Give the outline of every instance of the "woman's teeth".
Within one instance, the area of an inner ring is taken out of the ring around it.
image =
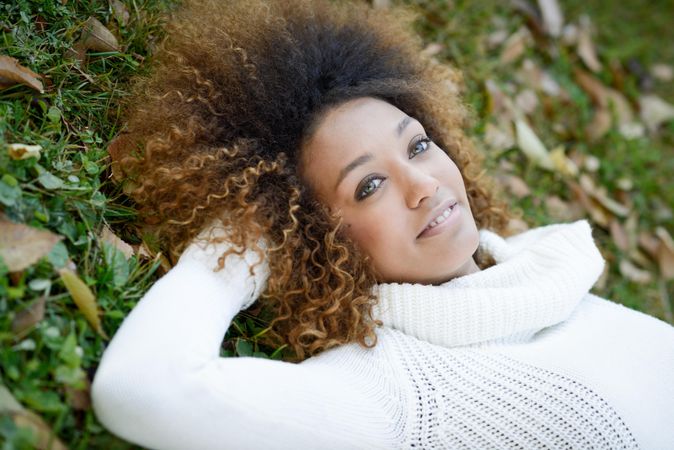
[[[439,216],[432,220],[428,227],[426,228],[427,230],[432,228],[443,222],[448,218],[451,213],[451,211],[452,207],[449,207],[441,214]]]

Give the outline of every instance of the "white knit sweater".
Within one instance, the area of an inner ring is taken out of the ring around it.
[[[252,293],[245,262],[225,275],[212,272],[196,259],[184,258],[146,294],[119,329],[101,361],[92,389],[95,413],[111,432],[142,446],[165,449],[245,449],[440,448],[661,449],[674,448],[674,326],[587,293],[604,266],[586,222],[539,228],[506,240],[483,230],[480,246],[497,260],[496,266],[437,286],[388,284],[379,286],[380,303],[375,312],[385,325],[377,330],[378,344],[371,350],[350,343],[296,364],[253,358],[219,358],[220,344],[231,320]]]

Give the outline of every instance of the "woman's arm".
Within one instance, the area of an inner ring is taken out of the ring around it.
[[[97,417],[109,430],[123,438],[146,447],[166,449],[251,448],[338,448],[377,447],[378,429],[364,430],[364,418],[373,419],[374,423],[388,423],[372,400],[357,389],[358,384],[348,367],[329,366],[318,361],[311,364],[293,364],[254,358],[219,358],[219,351],[224,334],[233,317],[248,300],[254,288],[246,261],[233,255],[228,258],[225,271],[213,273],[200,252],[182,257],[177,265],[151,288],[119,328],[103,357],[92,386],[92,398]]]

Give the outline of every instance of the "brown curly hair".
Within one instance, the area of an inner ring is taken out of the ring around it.
[[[420,41],[410,29],[414,15],[404,9],[374,10],[365,4],[309,0],[241,0],[228,2],[188,1],[169,24],[167,36],[154,58],[150,75],[137,81],[127,102],[127,128],[114,165],[121,173],[145,223],[153,228],[163,247],[177,256],[206,224],[217,218],[230,232],[229,238],[237,248],[249,247],[261,251],[256,242],[263,236],[270,244],[266,252],[271,274],[260,302],[273,311],[270,336],[278,343],[287,343],[300,360],[337,345],[356,341],[365,346],[376,345],[375,326],[382,324],[372,318],[373,286],[378,280],[366,257],[342,232],[340,221],[318,202],[297,174],[302,143],[314,130],[322,114],[330,108],[351,99],[368,96],[385,100],[420,121],[439,147],[444,148],[462,172],[474,218],[479,227],[503,232],[508,218],[504,203],[495,200],[483,175],[480,158],[463,131],[468,125],[468,112],[459,97],[461,74],[423,55]]]

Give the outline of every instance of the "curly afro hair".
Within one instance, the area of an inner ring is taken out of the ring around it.
[[[424,56],[420,41],[410,29],[414,15],[402,9],[376,10],[363,3],[338,3],[320,0],[238,0],[224,3],[219,1],[188,1],[169,24],[167,36],[154,58],[150,75],[138,80],[126,104],[127,127],[115,165],[136,202],[143,221],[155,231],[164,249],[177,256],[205,225],[218,219],[227,230],[235,248],[256,248],[261,236],[270,243],[266,253],[271,275],[260,302],[273,312],[270,337],[276,344],[286,343],[300,360],[342,343],[357,342],[367,347],[376,345],[375,327],[381,324],[370,315],[377,299],[371,291],[378,278],[365,256],[341,231],[339,220],[317,201],[297,173],[301,147],[325,111],[348,100],[368,96],[385,100],[420,121],[439,147],[444,149],[461,170],[477,226],[503,232],[508,218],[504,203],[495,200],[481,171],[481,160],[464,133],[469,115],[459,97],[461,74]]]

